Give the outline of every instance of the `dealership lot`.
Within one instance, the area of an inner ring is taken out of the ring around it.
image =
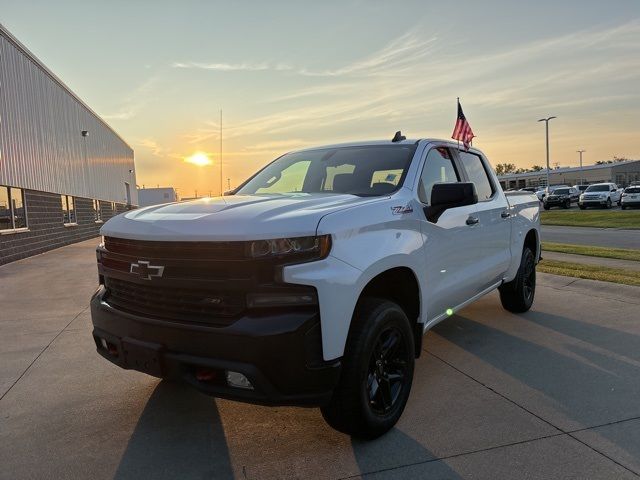
[[[95,353],[87,304],[97,282],[92,240],[0,267],[0,478],[349,478],[637,478],[640,471],[640,328],[640,288],[542,274],[533,310],[520,316],[503,311],[495,293],[465,309],[427,335],[407,410],[395,430],[373,442],[355,441],[326,427],[317,409],[266,408],[213,399],[185,387],[114,367]]]

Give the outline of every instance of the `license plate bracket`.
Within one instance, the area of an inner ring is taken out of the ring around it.
[[[163,368],[161,355],[162,345],[145,342],[130,338],[126,338],[122,340],[122,345],[125,367],[146,373],[153,376],[159,377],[163,377]]]

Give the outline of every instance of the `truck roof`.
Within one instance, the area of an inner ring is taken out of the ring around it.
[[[320,145],[293,150],[292,152],[299,152],[323,149],[346,147],[368,146],[387,145],[412,145],[420,143],[431,143],[435,142],[440,143],[444,143],[453,148],[457,148],[459,144],[456,141],[433,138],[408,138],[401,141],[393,142],[390,140],[377,140],[361,141],[337,143],[336,144]],[[480,151],[471,146],[468,151],[474,151],[478,152]]]

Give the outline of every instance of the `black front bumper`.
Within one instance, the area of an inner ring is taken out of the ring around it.
[[[266,405],[320,406],[328,401],[339,379],[341,365],[340,361],[326,362],[322,360],[320,321],[317,310],[301,309],[275,313],[247,314],[228,326],[216,327],[179,323],[142,317],[113,309],[102,299],[105,291],[102,286],[91,299],[91,311],[94,328],[93,334],[99,354],[124,369],[133,369],[159,377],[183,380],[203,392],[218,397]],[[242,373],[251,383],[253,390],[229,386],[226,380],[226,371]]]

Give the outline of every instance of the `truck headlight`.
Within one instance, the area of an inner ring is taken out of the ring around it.
[[[330,235],[325,235],[321,236],[317,236],[286,238],[264,240],[260,240],[249,242],[248,249],[249,255],[254,258],[261,258],[273,256],[280,256],[299,255],[308,256],[317,259],[323,258],[327,256],[331,247],[331,239]]]

